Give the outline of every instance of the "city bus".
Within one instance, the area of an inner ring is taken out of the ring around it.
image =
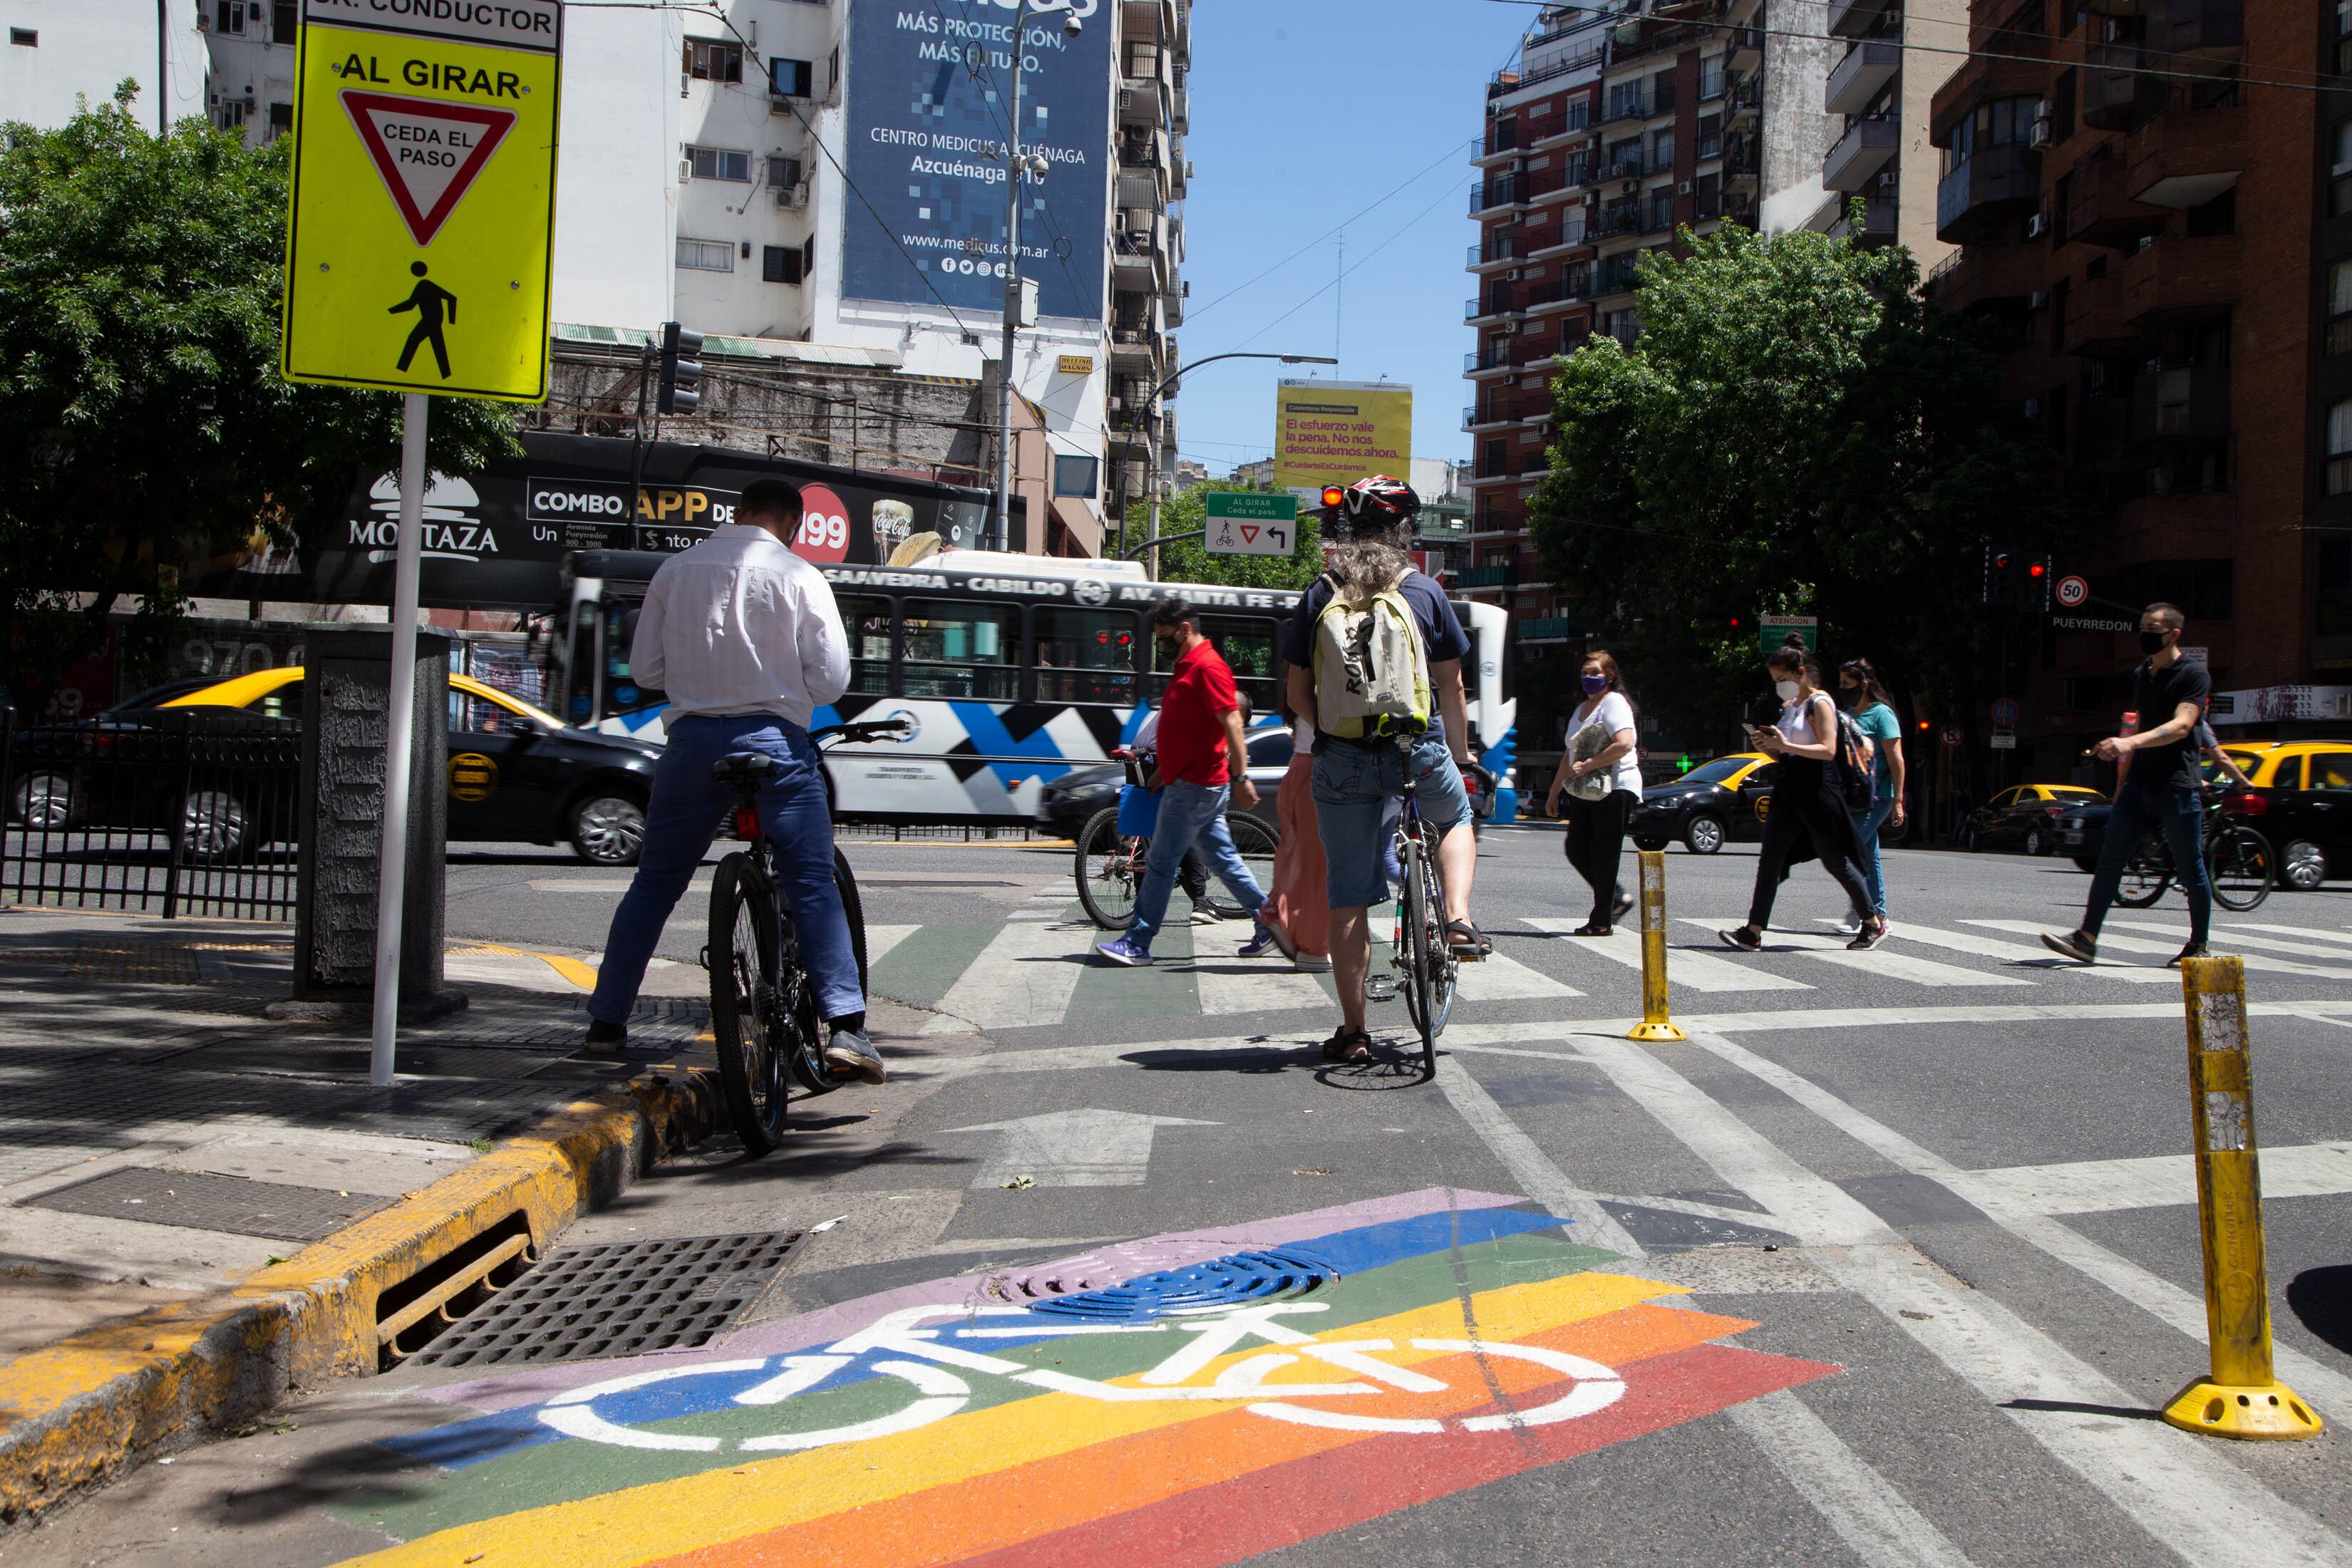
[[[1299,596],[1295,591],[1150,582],[1138,563],[954,550],[904,566],[820,563],[835,590],[852,649],[850,690],[814,716],[814,724],[900,717],[909,723],[901,739],[832,748],[825,756],[840,815],[848,821],[1008,826],[1031,820],[1041,787],[1074,768],[1099,763],[1133,737],[1166,683],[1143,615],[1155,597],[1179,593],[1200,609],[1199,625],[1227,661],[1260,726],[1276,724],[1280,634]],[[665,553],[585,550],[567,556],[543,650],[546,700],[574,725],[658,742],[667,700],[634,682],[628,658],[645,588]],[[1514,702],[1507,689],[1508,616],[1499,606],[1454,601],[1474,648],[1465,666],[1472,752],[1499,780],[1498,814],[1508,819]]]

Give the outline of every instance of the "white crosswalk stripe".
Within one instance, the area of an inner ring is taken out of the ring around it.
[[[2019,969],[2177,987],[2177,975],[2168,970],[2105,962],[2088,966],[2077,964],[2040,945],[2007,942],[1979,935],[1906,923],[1891,927],[1889,941],[1914,942],[2007,962]]]
[[[1294,970],[1277,957],[1242,959],[1238,951],[1255,932],[1252,921],[1231,921],[1193,929],[1194,975],[1202,1013],[1213,1016],[1287,1008],[1331,1008],[1333,1001],[1312,974]]]
[[[2246,970],[2339,980],[2352,980],[2352,968],[2321,966],[2259,954],[2241,954]],[[2186,940],[2186,931],[2179,927],[2180,936],[2170,942],[2121,935],[2103,928],[2100,939],[2101,949],[2168,955],[2178,952],[2179,942]],[[1967,920],[1963,923],[1994,929],[2034,934],[2049,928],[2026,921],[1998,920]]]
[[[877,963],[908,936],[921,929],[919,925],[903,924],[870,924],[866,927],[866,953],[868,965]]]
[[[1580,997],[1584,993],[1497,952],[1476,963],[1460,964],[1458,971],[1457,992],[1462,999],[1472,1002]]]
[[[1675,949],[1669,954],[1668,966],[1669,982],[1674,988],[1702,992],[1812,990],[1806,983],[1759,969],[1752,969],[1709,953]],[[1590,952],[1638,973],[1643,963],[1639,934],[1629,928],[1618,927],[1609,938],[1575,938],[1561,945],[1578,952]],[[1523,917],[1522,923],[1539,931],[1562,935],[1572,932],[1581,921],[1554,917]]]
[[[2267,922],[2233,921],[2216,924],[2215,931],[2262,931],[2339,944],[2328,952],[2342,956],[2352,957],[2352,951],[2347,951],[2347,944],[2352,944],[2352,931],[2311,929]]]
[[[2211,929],[2210,939],[2224,951],[2249,949],[2352,963],[2352,951],[2306,941],[2284,940],[2277,936],[2249,934],[2248,928],[2217,925]],[[2110,914],[2102,929],[2116,928],[2173,937],[2180,936],[2180,927],[2177,924]]]
[[[1090,956],[1094,928],[1024,921],[1009,923],[981,952],[937,1004],[938,1016],[926,1026],[926,1033],[961,1033],[974,1026],[982,1029],[1048,1026],[1061,1022]]]
[[[1766,935],[1767,951],[1773,947],[1796,947],[1803,957],[1828,963],[1860,973],[1931,987],[1992,987],[2030,985],[2032,982],[2015,976],[1952,965],[1887,952],[1885,948],[1855,952],[1846,950],[1846,940],[1774,929]],[[1685,916],[1683,923],[1715,929],[1732,929],[1738,921],[1711,921]]]

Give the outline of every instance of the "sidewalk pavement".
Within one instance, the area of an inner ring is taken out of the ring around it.
[[[304,1283],[287,1260],[329,1255],[356,1226],[395,1252],[437,1224],[445,1242],[463,1228],[418,1193],[499,1193],[505,1214],[527,1210],[534,1238],[625,1183],[663,1145],[708,1127],[707,1015],[699,968],[668,965],[632,1021],[632,1038],[676,1047],[667,1065],[577,1060],[589,971],[575,959],[454,942],[450,981],[471,996],[466,1011],[402,1034],[393,1089],[369,1088],[367,1031],[266,1019],[263,1007],[290,992],[292,934],[289,928],[80,912],[0,909],[0,1468],[25,1438],[31,1404],[74,1403],[52,1369],[26,1397],[26,1368],[71,1363],[70,1350],[157,1321],[217,1322],[223,1303],[297,1302]],[[253,1351],[299,1369],[318,1358],[241,1328]],[[167,1444],[177,1434],[140,1416],[119,1427],[138,1447]],[[87,1454],[74,1463],[95,1479],[120,1461]],[[349,1277],[370,1268],[344,1245],[336,1263]],[[18,1512],[26,1500],[0,1484],[0,1516]],[[494,1148],[530,1129],[528,1158]],[[356,1292],[372,1330],[376,1284]],[[200,1405],[184,1415],[199,1424],[218,1414]]]

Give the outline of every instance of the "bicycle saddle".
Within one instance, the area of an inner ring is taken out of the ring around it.
[[[714,781],[730,784],[755,783],[769,778],[781,767],[779,761],[772,756],[753,752],[740,752],[724,755],[712,765],[711,775]]]

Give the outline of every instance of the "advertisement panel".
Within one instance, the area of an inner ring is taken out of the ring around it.
[[[1022,221],[1020,270],[1039,284],[1041,315],[1101,320],[1104,308],[1114,16],[1095,0],[1082,0],[1040,16],[1034,0],[929,0],[919,5],[858,0],[850,15],[848,177],[872,205],[855,200],[844,204],[844,297],[901,303],[935,303],[933,290],[952,307],[992,316],[1002,309],[1007,246],[1003,154],[1017,17],[1023,74],[1021,143],[1049,160],[1049,173],[1025,184]],[[1073,9],[1084,26],[1076,37],[1068,35],[1063,19]]]
[[[1412,391],[1410,384],[1286,381],[1277,384],[1274,485],[1280,489],[1318,488],[1328,484],[1347,485],[1373,473],[1406,477],[1411,468]]]

